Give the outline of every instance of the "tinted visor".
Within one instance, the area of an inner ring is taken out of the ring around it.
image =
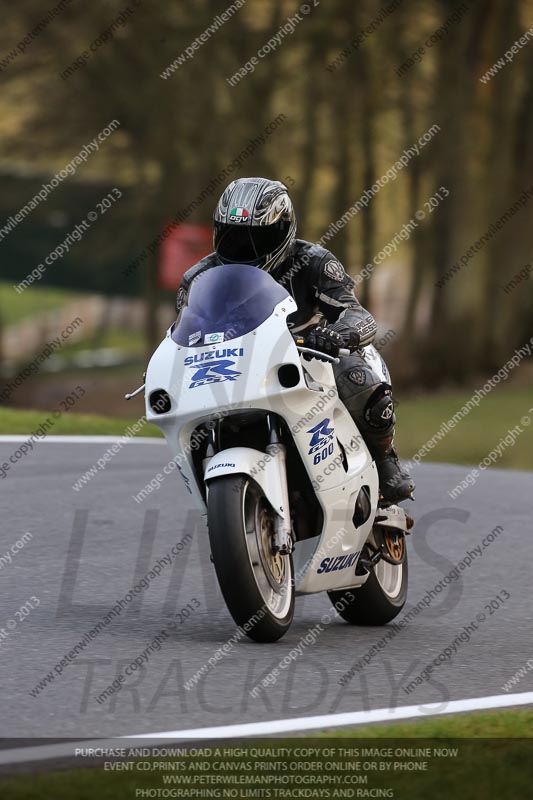
[[[255,226],[231,224],[219,222],[214,222],[214,241],[215,249],[219,257],[224,261],[232,263],[251,263],[256,262],[275,252],[283,245],[287,238],[290,230],[290,221],[281,220],[268,226]]]

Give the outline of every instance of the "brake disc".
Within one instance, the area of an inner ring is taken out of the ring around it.
[[[404,533],[388,530],[383,530],[382,533],[383,539],[382,554],[382,558],[389,563],[396,565],[400,564],[404,561],[406,552]]]

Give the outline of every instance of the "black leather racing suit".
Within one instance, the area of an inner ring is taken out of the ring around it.
[[[293,332],[306,332],[319,323],[336,323],[335,328],[341,335],[355,330],[360,336],[360,345],[372,343],[377,327],[375,321],[371,314],[363,308],[356,298],[353,290],[354,282],[347,274],[338,260],[327,250],[319,245],[296,239],[287,258],[271,274],[295,298],[298,308],[288,319],[289,326]],[[177,304],[179,310],[193,280],[203,271],[221,263],[215,252],[204,258],[185,273],[178,295]]]
[[[354,419],[371,453],[378,463],[391,456],[395,422],[394,409],[390,383],[385,381],[368,365],[364,355],[364,346],[371,344],[377,329],[373,316],[361,306],[354,293],[354,282],[331,252],[316,244],[296,239],[292,245],[287,258],[270,273],[294,298],[298,307],[287,319],[292,332],[306,334],[318,325],[326,325],[345,337],[354,330],[359,336],[359,348],[349,356],[341,357],[334,369],[339,395]],[[186,272],[177,295],[178,313],[184,302],[192,281],[205,270],[222,263],[215,252],[204,258]],[[395,499],[398,484],[397,480],[391,487],[389,494],[391,500]],[[382,361],[384,375],[390,380],[387,368]]]

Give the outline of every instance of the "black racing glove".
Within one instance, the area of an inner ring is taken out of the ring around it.
[[[331,357],[337,357],[340,349],[345,344],[342,336],[330,328],[326,327],[317,327],[308,334],[305,340],[305,346],[311,349],[319,351],[326,354]],[[309,354],[304,354],[304,359],[309,360],[313,357]],[[318,360],[327,361],[327,359],[321,359],[317,356]]]
[[[343,341],[343,346],[350,350],[350,352],[357,350],[360,344],[361,335],[351,328],[347,328],[347,326],[341,323],[334,323],[328,327],[328,330],[334,331],[340,334]]]

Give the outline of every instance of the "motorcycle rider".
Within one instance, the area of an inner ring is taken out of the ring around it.
[[[191,282],[206,269],[226,263],[250,264],[267,271],[293,296],[299,308],[287,319],[291,331],[304,336],[306,346],[334,357],[338,356],[340,348],[349,347],[353,352],[348,356],[342,356],[334,371],[339,395],[356,423],[376,463],[382,496],[389,502],[399,502],[410,497],[415,487],[412,477],[400,464],[393,443],[395,426],[394,403],[389,382],[383,382],[365,360],[365,346],[371,344],[377,329],[376,322],[370,313],[361,306],[354,294],[354,282],[331,252],[319,245],[296,238],[296,218],[286,185],[278,181],[253,177],[234,180],[224,191],[214,212],[214,252],[202,259],[185,273],[177,297],[178,314],[184,304]],[[385,376],[389,372],[383,362]]]

